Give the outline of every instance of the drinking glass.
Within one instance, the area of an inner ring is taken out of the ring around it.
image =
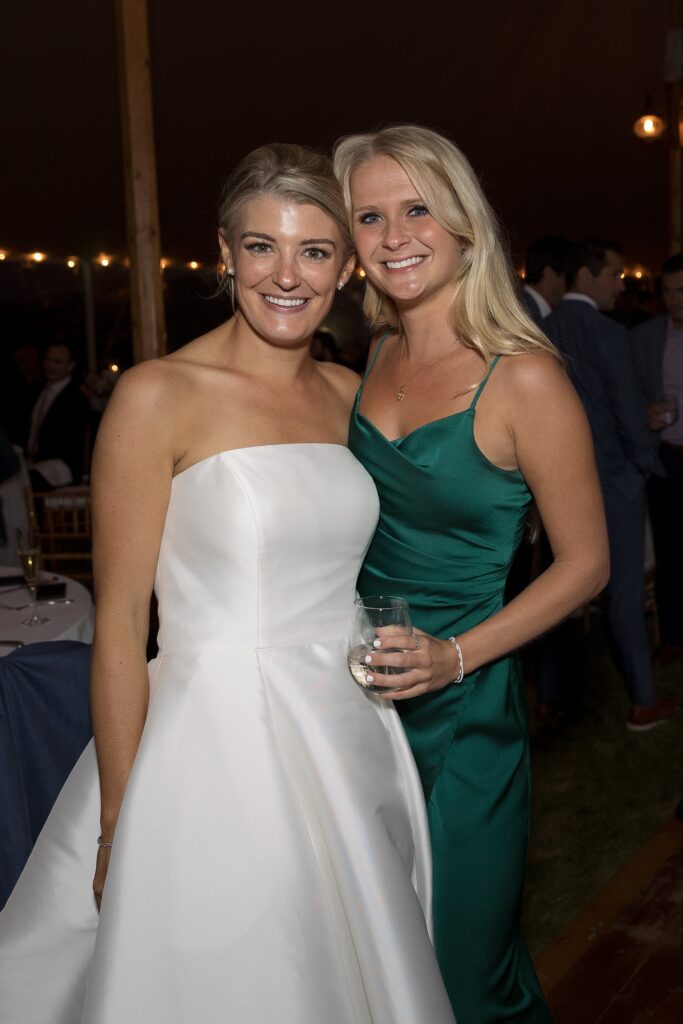
[[[41,568],[41,554],[39,533],[36,527],[30,524],[25,530],[18,529],[16,533],[17,537],[17,546],[23,572],[30,596],[31,617],[21,624],[31,627],[42,625],[50,620],[46,617],[41,617],[38,613],[36,606],[37,587]]]
[[[380,653],[373,645],[381,628],[382,644],[381,653],[407,653],[415,648],[402,648],[389,646],[391,634],[402,635],[413,635],[408,602],[403,598],[392,596],[371,596],[357,599],[354,603],[355,613],[349,641],[348,654],[348,666],[351,674],[357,684],[367,691],[376,693],[396,691],[407,688],[397,680],[389,682],[388,677],[399,676],[410,670],[402,667],[369,665],[365,661],[366,656]],[[367,681],[367,673],[387,680],[388,685]]]

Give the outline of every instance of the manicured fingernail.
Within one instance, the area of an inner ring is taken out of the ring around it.
[[[368,664],[372,663],[372,657],[371,655],[367,655],[364,660],[366,664]]]
[[[367,683],[371,683],[374,682],[374,676],[368,673],[366,673],[366,677],[365,678]]]
[[[381,647],[382,643],[383,642],[379,639],[375,639],[373,642],[373,647],[377,648]]]

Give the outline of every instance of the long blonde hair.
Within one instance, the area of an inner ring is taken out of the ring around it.
[[[517,283],[501,240],[497,219],[467,159],[450,140],[433,130],[415,125],[395,125],[370,134],[352,135],[338,141],[334,150],[334,168],[342,190],[352,230],[351,177],[361,165],[378,156],[387,156],[396,160],[404,169],[435,220],[463,244],[463,257],[453,277],[453,297],[450,309],[451,323],[465,345],[480,352],[487,364],[492,356],[544,351],[560,359],[559,353],[526,313],[519,299]],[[373,327],[386,326],[400,331],[399,309],[391,298],[377,289],[367,276],[364,310]]]

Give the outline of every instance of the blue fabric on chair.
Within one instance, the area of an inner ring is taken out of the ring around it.
[[[33,644],[19,649],[0,659],[0,908],[4,905],[19,875],[65,781],[92,735],[89,706],[89,684],[90,646],[76,641],[56,641]]]

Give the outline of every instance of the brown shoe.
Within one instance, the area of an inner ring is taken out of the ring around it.
[[[674,715],[676,708],[676,702],[671,699],[660,699],[653,706],[631,705],[628,713],[627,728],[633,731],[646,731],[664,723]]]

